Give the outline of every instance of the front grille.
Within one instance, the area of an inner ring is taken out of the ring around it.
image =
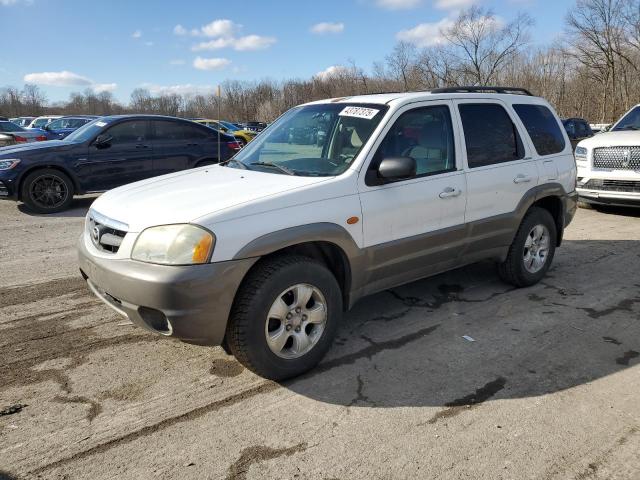
[[[640,181],[622,180],[591,179],[581,188],[605,191],[640,193]]]
[[[89,235],[94,245],[100,250],[110,253],[117,253],[127,232],[127,226],[111,220],[101,215],[96,212],[90,211],[87,226]]]
[[[640,170],[640,146],[634,146],[632,147],[606,147],[594,149],[593,158],[593,168],[632,170]]]

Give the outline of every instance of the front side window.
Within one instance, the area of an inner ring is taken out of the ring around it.
[[[624,116],[614,127],[611,131],[632,130],[640,130],[640,106],[633,109]]]
[[[329,103],[297,107],[287,112],[255,140],[233,158],[247,168],[273,173],[307,176],[332,176],[339,175],[348,169],[387,111],[388,106],[377,104],[360,104]],[[237,162],[231,162],[229,166],[234,167]]]
[[[502,105],[487,103],[480,104],[459,104],[459,110],[463,126],[469,168],[475,168],[517,160],[524,158],[524,148],[516,127]]]
[[[543,156],[558,153],[564,150],[565,145],[565,141],[555,116],[550,109],[542,105],[522,104],[514,104],[513,107],[523,123],[530,137],[538,155]],[[581,135],[579,130],[580,122],[571,122],[573,129],[573,135],[578,137]]]
[[[376,154],[370,168],[376,169],[382,159],[392,157],[412,157],[416,162],[416,176],[430,175],[455,170],[455,157],[454,138],[450,112],[448,106],[434,106],[413,109],[401,115],[386,135]]]
[[[125,121],[127,122],[120,123],[108,129],[105,133],[112,137],[111,143],[112,145],[121,144],[138,143],[145,140],[147,128],[147,121]]]

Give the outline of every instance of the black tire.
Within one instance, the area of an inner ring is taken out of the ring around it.
[[[526,214],[522,221],[515,237],[510,247],[506,260],[502,263],[498,265],[498,273],[502,280],[517,287],[525,287],[533,285],[539,282],[546,274],[553,260],[556,244],[557,234],[557,230],[555,222],[551,214],[547,210],[537,207],[532,207]],[[547,228],[549,236],[549,244],[547,253],[543,265],[540,270],[534,273],[527,270],[524,259],[525,243],[530,233],[536,225],[541,225]]]
[[[56,169],[45,168],[36,170],[28,174],[22,183],[21,192],[21,199],[29,210],[37,213],[46,214],[50,214],[59,212],[68,209],[73,200],[74,190],[74,185],[68,175]],[[48,187],[50,193],[46,193]]]
[[[278,381],[299,375],[315,367],[325,355],[331,345],[342,316],[342,297],[340,288],[334,276],[325,265],[307,257],[295,255],[285,255],[261,261],[249,273],[237,293],[231,313],[226,333],[226,341],[235,358],[248,369],[265,378]],[[281,358],[274,353],[267,343],[265,328],[269,311],[274,302],[284,290],[301,283],[312,285],[322,293],[326,302],[326,322],[323,330],[317,341],[306,354],[294,359]]]

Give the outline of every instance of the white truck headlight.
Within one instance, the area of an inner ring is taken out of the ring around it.
[[[577,161],[578,160],[586,160],[587,158],[587,154],[588,152],[586,148],[578,146],[575,150],[574,155]]]
[[[153,227],[144,230],[138,237],[132,251],[132,259],[144,262],[168,265],[184,265],[203,264],[209,262],[215,243],[215,238],[213,234],[203,228],[189,224],[178,224]]]

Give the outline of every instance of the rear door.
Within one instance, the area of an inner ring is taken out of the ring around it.
[[[106,146],[98,146],[94,141],[89,148],[89,160],[91,164],[92,180],[87,187],[88,190],[106,190],[147,178],[153,175],[152,150],[150,139],[149,120],[126,120],[116,124],[101,133],[112,138]]]
[[[155,176],[183,170],[194,167],[197,163],[207,157],[207,153],[214,157],[217,153],[215,144],[212,139],[214,137],[213,132],[209,133],[209,129],[195,124],[191,125],[185,122],[166,120],[153,120],[152,124],[153,134],[153,167]]]
[[[470,234],[468,255],[481,257],[489,251],[510,244],[513,236],[517,207],[526,192],[538,184],[538,169],[529,145],[523,141],[523,137],[521,124],[505,104],[496,99],[470,99],[455,101],[464,137],[465,151],[465,164],[468,194],[467,198],[466,219]]]

